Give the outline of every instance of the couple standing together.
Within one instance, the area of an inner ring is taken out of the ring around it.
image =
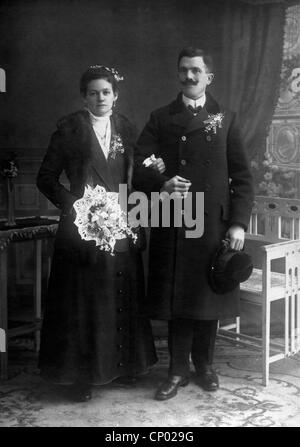
[[[212,58],[200,49],[188,47],[180,51],[177,67],[180,92],[176,100],[152,113],[148,122],[138,138],[135,128],[124,116],[115,111],[120,77],[116,70],[102,66],[92,66],[81,76],[80,89],[85,108],[59,120],[37,178],[38,189],[62,212],[56,238],[43,323],[39,364],[43,376],[60,385],[66,385],[74,401],[84,401],[91,398],[92,385],[103,385],[115,380],[131,383],[150,370],[157,360],[149,318],[168,320],[168,341],[170,360],[167,378],[156,391],[155,399],[164,400],[174,397],[180,386],[188,385],[190,373],[190,356],[194,365],[198,385],[207,391],[216,391],[219,385],[218,378],[212,367],[218,319],[239,315],[239,290],[221,295],[214,293],[209,284],[207,271],[213,256],[225,236],[229,237],[231,247],[239,250],[243,248],[245,230],[249,220],[253,198],[252,178],[234,114],[222,108],[206,90],[213,79]],[[141,253],[146,247],[141,236],[135,244],[128,238],[117,241],[114,256],[97,248],[94,243],[81,240],[75,222],[73,203],[82,197],[86,184],[103,186],[107,191],[118,192],[120,184],[127,184],[129,190],[141,191],[150,196],[151,192],[188,193],[204,192],[204,233],[201,238],[185,238],[185,228],[165,227],[152,228],[150,237],[147,294],[144,289],[144,274]],[[60,181],[60,176],[64,170],[70,184],[68,190]],[[157,159],[149,167],[144,163],[153,153]]]

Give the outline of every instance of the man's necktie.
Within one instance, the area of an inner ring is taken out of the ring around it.
[[[195,115],[196,115],[204,108],[201,106],[195,107],[195,108],[190,105],[188,105],[188,109]]]

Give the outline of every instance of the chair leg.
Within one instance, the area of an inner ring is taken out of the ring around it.
[[[35,320],[36,328],[40,324],[41,318],[41,304],[42,270],[42,240],[36,240],[35,245],[35,257],[36,263],[35,268],[36,266],[35,273],[35,300],[34,304]],[[39,353],[40,343],[40,330],[39,328],[35,330],[35,351]]]
[[[296,310],[297,308],[296,315],[296,352],[299,352],[300,350],[300,294],[299,292],[296,299],[297,305]]]
[[[0,344],[0,359],[1,357],[0,364],[0,379],[3,380],[7,380],[8,376],[8,362],[7,343],[7,338],[5,333],[3,329],[1,329],[0,334],[1,339]]]
[[[240,316],[236,317],[236,333],[239,334],[240,334],[240,317],[238,317]]]
[[[35,352],[37,352],[37,354],[40,350],[40,330],[36,330],[38,331],[35,331]]]
[[[270,315],[271,307],[270,302],[267,302],[267,298],[263,299],[262,318],[262,361],[263,379],[262,381],[264,386],[267,386],[269,383],[269,370],[270,360],[269,362],[270,356]]]

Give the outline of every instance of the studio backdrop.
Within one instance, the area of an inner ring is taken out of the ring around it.
[[[129,117],[141,130],[151,111],[173,100],[179,91],[176,73],[177,56],[182,47],[191,45],[203,48],[211,52],[215,61],[215,80],[210,90],[218,100],[237,111],[249,153],[255,153],[263,142],[278,98],[285,12],[288,3],[280,0],[269,1],[239,0],[220,1],[180,0],[84,0],[2,1],[0,8],[0,65],[6,72],[6,93],[0,93],[0,148],[46,148],[58,118],[80,108],[82,104],[79,92],[79,77],[89,65],[100,64],[115,67],[125,78],[120,87],[119,110]]]

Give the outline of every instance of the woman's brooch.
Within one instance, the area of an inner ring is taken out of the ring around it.
[[[123,154],[124,152],[124,148],[121,136],[118,134],[112,136],[109,152],[108,156],[114,159],[115,159],[117,154]]]
[[[213,131],[214,134],[218,133],[217,132],[217,128],[222,128],[222,123],[224,116],[224,114],[222,113],[216,113],[218,114],[214,114],[208,115],[208,119],[203,122],[206,124],[205,128],[205,132]]]

